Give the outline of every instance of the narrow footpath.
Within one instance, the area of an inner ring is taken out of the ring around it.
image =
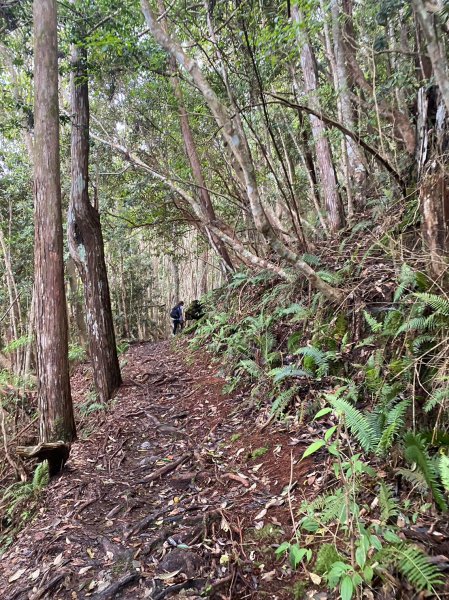
[[[299,436],[280,423],[265,427],[268,414],[261,414],[243,392],[223,396],[224,381],[219,377],[220,365],[210,363],[209,357],[199,354],[187,364],[183,347],[174,350],[169,342],[132,345],[125,358],[124,381],[109,410],[95,413],[81,431],[63,473],[52,480],[40,499],[40,509],[0,560],[0,597],[4,600],[127,599],[204,598],[231,599],[256,598],[274,600],[293,598],[291,587],[297,576],[273,555],[277,545],[291,538],[291,505],[299,502],[320,476],[313,472],[313,465],[299,460],[311,433]]]

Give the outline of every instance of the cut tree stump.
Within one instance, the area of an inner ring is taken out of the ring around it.
[[[49,465],[49,474],[52,476],[60,472],[68,458],[70,453],[70,444],[60,441],[55,442],[42,442],[34,446],[18,446],[16,450],[16,454],[24,458],[32,459],[36,459],[40,462],[47,460]]]

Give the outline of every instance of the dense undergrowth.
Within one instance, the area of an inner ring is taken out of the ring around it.
[[[304,427],[315,433],[302,458],[314,455],[314,460],[323,465],[322,494],[294,507],[293,535],[277,548],[278,557],[288,559],[292,567],[304,575],[304,589],[309,581],[327,586],[345,600],[382,589],[408,599],[420,590],[425,596],[437,597],[444,579],[439,568],[438,549],[415,544],[412,534],[417,525],[426,531],[447,512],[449,484],[448,380],[447,373],[448,355],[449,298],[422,272],[405,263],[398,269],[384,259],[367,266],[358,294],[349,294],[347,303],[336,307],[301,283],[284,283],[264,271],[257,274],[236,273],[228,285],[205,298],[206,315],[194,328],[193,348],[207,347],[226,374],[228,393],[242,386],[247,389],[248,409],[254,408],[261,428],[278,419],[297,433]],[[355,265],[345,265],[331,277],[353,289]],[[319,268],[320,258],[309,254],[305,258]]]

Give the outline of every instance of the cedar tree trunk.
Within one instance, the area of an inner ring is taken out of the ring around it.
[[[60,179],[59,146],[58,63],[56,0],[34,0],[33,6],[35,46],[34,50],[35,128],[34,182],[35,190],[35,272],[38,399],[40,418],[40,437],[42,442],[72,441],[76,436],[70,388],[68,356],[68,330],[64,281],[62,217]]]
[[[71,94],[72,126],[71,150],[72,172],[72,181],[70,203],[68,218],[68,236],[70,253],[77,267],[84,286],[84,293],[86,309],[86,319],[89,342],[89,354],[93,370],[94,381],[100,402],[107,402],[121,383],[121,377],[116,345],[108,281],[100,219],[97,211],[90,202],[88,192],[89,126],[89,110],[86,53],[84,49],[73,46],[72,51]]]

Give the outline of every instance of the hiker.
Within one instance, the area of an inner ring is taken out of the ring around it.
[[[185,302],[181,301],[172,308],[170,315],[173,321],[173,335],[176,335],[177,332],[182,330],[184,322],[184,308],[183,310],[184,303]]]

